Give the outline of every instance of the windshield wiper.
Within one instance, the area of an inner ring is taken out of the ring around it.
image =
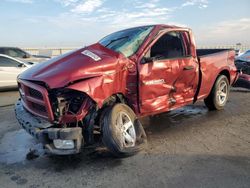
[[[129,36],[126,36],[122,37],[111,40],[110,41],[107,45],[104,46],[107,47],[114,42],[127,38],[129,38]]]

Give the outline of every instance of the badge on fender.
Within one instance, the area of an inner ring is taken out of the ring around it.
[[[142,82],[145,84],[143,85],[149,85],[160,84],[164,84],[165,82],[165,80],[163,79],[160,79],[156,80],[151,80]]]

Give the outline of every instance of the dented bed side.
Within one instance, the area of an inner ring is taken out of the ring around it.
[[[199,92],[198,99],[202,99],[206,98],[209,94],[217,77],[221,74],[223,74],[228,77],[229,83],[232,85],[235,81],[237,77],[237,70],[234,64],[234,59],[235,53],[233,50],[227,49],[229,50],[223,50],[219,52],[215,53],[212,53],[208,55],[203,55],[199,57],[201,74],[201,84]]]

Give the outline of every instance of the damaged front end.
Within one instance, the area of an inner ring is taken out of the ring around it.
[[[86,94],[82,92],[70,89],[64,88],[62,89],[57,89],[51,90],[49,96],[51,104],[52,110],[54,113],[54,122],[63,126],[76,126],[76,128],[80,122],[81,125],[83,119],[89,111],[94,105],[94,103],[92,99]]]
[[[15,107],[16,117],[22,127],[30,134],[43,144],[46,152],[53,154],[62,155],[75,154],[80,152],[85,139],[92,142],[92,134],[88,134],[84,140],[83,138],[84,132],[93,129],[90,129],[92,121],[89,121],[89,116],[95,114],[96,108],[95,102],[86,94],[82,92],[65,88],[48,90],[44,85],[22,80],[18,80],[19,90],[21,98],[16,104]]]

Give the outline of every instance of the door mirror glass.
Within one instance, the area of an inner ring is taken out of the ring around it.
[[[142,60],[142,62],[143,64],[148,63],[152,63],[152,62],[161,60],[165,59],[165,57],[160,55],[156,55],[155,57],[144,57]]]
[[[22,57],[25,58],[30,58],[30,55],[28,54],[26,54]]]
[[[152,57],[143,57],[141,63],[142,61],[142,64],[148,63],[152,63],[154,60],[154,58]]]
[[[21,63],[17,65],[19,66],[18,67],[22,68],[26,66],[25,65]]]

